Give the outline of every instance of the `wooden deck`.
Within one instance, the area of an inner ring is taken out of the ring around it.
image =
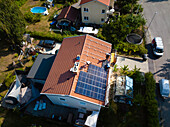
[[[61,121],[65,122],[69,121],[69,123],[74,124],[78,116],[78,109],[74,108],[64,107],[66,106],[55,105],[45,96],[40,96],[40,97],[32,102],[26,107],[25,112],[25,113],[35,115],[33,116],[44,117],[56,120],[57,121]],[[39,110],[35,111],[34,109],[36,102],[36,101],[40,101],[41,100],[45,100],[46,104],[46,109]],[[72,118],[69,117],[72,116]]]

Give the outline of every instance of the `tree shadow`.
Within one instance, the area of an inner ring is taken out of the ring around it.
[[[161,67],[161,69],[154,73],[154,75],[158,73],[160,74],[156,75],[162,78],[164,78],[170,80],[170,59],[165,60],[168,62],[166,63],[164,63]]]
[[[2,57],[8,56],[9,54],[19,53],[20,49],[19,46],[15,46],[15,48],[14,48],[14,46],[11,45],[12,44],[6,43],[4,42],[5,40],[2,40],[0,41],[0,59]],[[14,50],[14,49],[16,49]]]

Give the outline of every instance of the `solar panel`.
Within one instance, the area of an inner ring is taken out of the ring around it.
[[[98,76],[103,78],[107,78],[107,72],[103,69],[105,68],[103,68],[90,64],[88,68],[88,73],[90,73]]]
[[[106,70],[101,69],[101,68],[94,65],[92,65],[89,69],[89,71],[87,72],[80,71],[82,72],[80,72],[76,88],[75,92],[98,100],[104,101],[105,97],[105,95],[106,81],[107,81],[105,77],[101,77],[101,72],[103,75],[107,75],[108,74],[104,71]],[[95,70],[97,71],[94,71]]]

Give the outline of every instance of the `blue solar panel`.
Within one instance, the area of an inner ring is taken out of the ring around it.
[[[105,97],[105,93],[107,78],[106,80],[107,76],[107,72],[102,68],[90,64],[88,68],[88,72],[84,72],[82,71],[80,72],[76,88],[75,92],[98,100],[104,101]]]

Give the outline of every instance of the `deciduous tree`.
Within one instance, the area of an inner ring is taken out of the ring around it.
[[[14,1],[10,0],[1,0],[0,3],[0,38],[6,40],[6,42],[18,44],[20,44],[22,40],[24,32],[25,32],[25,20],[17,5],[16,5]]]

